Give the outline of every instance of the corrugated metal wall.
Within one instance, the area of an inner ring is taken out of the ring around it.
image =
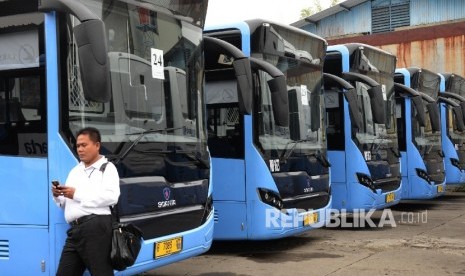
[[[465,18],[465,0],[410,0],[411,4],[410,10],[411,20],[411,26],[438,23],[446,21],[454,20],[463,19]]]
[[[309,23],[301,28],[305,30],[323,37],[332,37],[355,34],[368,33],[372,33],[372,21],[371,17],[372,11],[372,2],[368,1],[350,9],[350,11],[338,13],[323,19],[315,24]],[[440,23],[447,21],[460,20],[465,18],[465,0],[410,0],[410,26],[415,26]],[[399,4],[395,0],[391,0],[393,4]],[[374,3],[380,2],[380,0]]]
[[[350,36],[350,34],[371,33],[371,16],[372,2],[368,1],[358,6],[353,7],[349,12],[342,12],[326,18],[317,23],[317,25],[310,24],[308,30],[327,39],[330,45],[354,42],[364,43],[378,47],[393,53],[398,58],[397,68],[414,66],[421,67],[440,73],[455,73],[465,77],[465,0],[410,0],[410,28],[396,31],[369,35]],[[376,0],[375,4],[382,0]]]
[[[305,30],[323,37],[330,37],[350,34],[371,33],[371,2],[369,1],[352,8],[346,12],[341,12],[323,19],[315,24],[308,24],[302,28]]]
[[[397,68],[408,67],[412,67],[412,66],[425,68],[438,73],[454,73],[465,77],[465,36],[454,36],[456,37],[441,38],[430,40],[408,42],[399,44],[385,45],[379,47],[397,56]]]
[[[415,28],[370,35],[349,37],[334,39],[327,39],[329,45],[358,42],[381,48],[397,56],[397,67],[420,67],[441,73],[455,73],[465,77],[465,20],[457,22],[450,22],[446,24],[422,26]]]

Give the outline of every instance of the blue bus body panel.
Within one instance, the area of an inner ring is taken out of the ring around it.
[[[0,275],[55,275],[55,270],[50,268],[47,261],[49,253],[49,247],[48,243],[49,239],[49,232],[46,226],[0,226]]]
[[[47,181],[47,160],[43,158],[32,158],[12,157],[0,156],[0,173],[2,180],[0,183],[0,193],[3,197],[0,201],[0,224],[5,225],[11,224],[20,225],[41,225],[43,226],[48,224],[48,207],[47,200],[49,192]]]
[[[208,251],[211,246],[213,239],[213,232],[214,227],[213,212],[212,212],[206,222],[201,226],[195,229],[156,239],[144,241],[142,248],[136,261],[136,266],[130,267],[123,271],[115,272],[115,275],[135,275],[144,272],[166,265],[196,256]],[[154,263],[154,243],[181,236],[183,237],[183,248],[181,252],[158,259]]]
[[[230,201],[245,202],[245,175],[244,160],[234,159],[212,158],[211,161],[211,166],[213,173],[213,181],[219,184],[214,187],[213,192],[213,196],[214,202],[223,201]]]
[[[461,184],[465,181],[463,171],[456,167],[452,165],[451,158],[458,159],[458,155],[454,145],[445,132],[443,130],[442,137],[442,147],[445,156],[444,159],[445,164],[446,182],[447,185],[452,185]],[[445,124],[444,120],[441,124]]]
[[[213,181],[217,184],[213,191],[213,200],[215,208],[215,224],[214,239],[245,239],[247,236],[247,232],[244,228],[247,223],[245,196],[245,175],[244,160],[238,159],[233,159],[211,158],[211,166],[213,173]]]

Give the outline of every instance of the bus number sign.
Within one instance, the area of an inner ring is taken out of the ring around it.
[[[151,51],[151,58],[152,76],[153,78],[158,79],[164,80],[164,66],[163,51],[161,50],[152,48]]]
[[[279,172],[280,170],[280,160],[278,159],[271,159],[270,161],[269,159],[270,171],[273,172]]]

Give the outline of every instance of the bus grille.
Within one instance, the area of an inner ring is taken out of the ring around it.
[[[7,260],[9,259],[9,241],[7,240],[0,240],[0,259]]]
[[[214,212],[214,223],[218,223],[219,219],[219,214],[217,209],[215,209]]]
[[[399,188],[401,183],[400,177],[393,177],[391,178],[380,179],[375,181],[374,182],[375,188],[377,189],[381,189],[383,193],[390,192],[395,190]]]

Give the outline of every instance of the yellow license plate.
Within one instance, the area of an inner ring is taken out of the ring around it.
[[[394,201],[395,199],[395,194],[393,193],[388,193],[386,196],[386,200],[385,198],[386,203],[389,203]]]
[[[154,246],[154,255],[155,259],[168,256],[177,253],[181,251],[183,246],[183,237],[177,237],[175,238],[155,243]]]
[[[442,193],[444,190],[443,191],[443,186],[442,185],[438,185],[437,187],[437,191],[438,193]]]
[[[304,226],[306,226],[317,223],[318,221],[318,213],[316,212],[317,213],[308,214],[304,216],[303,222]]]

